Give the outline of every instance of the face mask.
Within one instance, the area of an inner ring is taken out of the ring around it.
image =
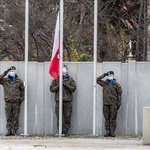
[[[111,77],[108,77],[108,80],[113,80],[115,78]]]
[[[63,68],[62,69],[63,74],[67,74],[67,70],[65,67]]]
[[[15,73],[13,72],[9,72],[9,74],[11,77],[15,76]]]

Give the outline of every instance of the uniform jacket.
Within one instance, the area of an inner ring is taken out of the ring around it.
[[[103,87],[103,104],[108,105],[117,105],[115,106],[120,107],[121,103],[121,99],[122,89],[119,83],[116,82],[116,78],[114,82],[115,83],[110,83],[108,79],[104,81],[101,79],[105,77],[104,73],[103,75],[99,76],[97,79],[97,83]]]
[[[76,89],[76,84],[74,80],[68,75],[67,74],[67,78],[63,80],[63,101],[66,102],[71,102],[73,99],[72,94]],[[50,86],[50,91],[53,93],[55,93],[55,101],[59,101],[59,79],[57,80],[53,80]]]
[[[0,74],[0,84],[3,85],[4,89],[4,100],[7,102],[14,102],[21,103],[24,99],[24,85],[22,80],[18,78],[17,74],[16,77],[14,81],[12,81],[10,76],[9,76],[6,78],[4,78],[5,74],[4,72],[1,76]]]

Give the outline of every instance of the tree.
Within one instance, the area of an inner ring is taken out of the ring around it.
[[[43,2],[42,0],[36,1],[32,0],[34,1],[30,1],[30,14],[29,18],[30,22],[29,33],[29,60],[31,60],[44,61],[49,60],[53,41],[52,39],[54,30],[53,31],[55,17],[56,17],[57,6],[55,1],[51,2],[45,1]],[[3,54],[4,53],[10,58],[8,59],[19,60],[24,60],[24,38],[25,10],[24,1],[16,0],[12,1],[6,0],[2,3],[3,9],[4,7],[4,12],[1,19],[5,21],[4,27],[3,25],[4,30],[0,30],[1,34],[1,43],[0,48]]]
[[[146,22],[144,25],[144,0],[99,0],[98,3],[99,7],[98,16],[98,61],[120,61],[125,62],[127,56],[129,52],[129,40],[132,40],[133,45],[132,50],[133,54],[136,56],[136,60],[143,60],[147,53],[143,48],[146,44],[145,42],[143,46],[143,38],[146,32],[144,32],[148,24],[146,16]],[[64,7],[64,61],[93,61],[93,45],[94,7],[94,0],[65,0]],[[59,9],[59,0],[37,0],[30,0],[30,18],[29,41],[29,60],[38,61],[49,61],[51,56],[53,44],[53,38],[57,13],[58,13]],[[4,13],[0,13],[2,17],[0,19],[4,21],[4,25],[1,25],[0,31],[1,39],[0,50],[1,48],[1,53],[5,54],[9,59],[18,60],[24,60],[24,1],[16,0],[12,1],[8,0],[3,0],[0,6],[3,8]]]

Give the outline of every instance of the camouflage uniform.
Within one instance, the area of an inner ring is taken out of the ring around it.
[[[72,101],[73,99],[72,94],[76,89],[76,84],[74,80],[68,75],[67,74],[67,78],[63,80],[63,114],[64,118],[63,129],[63,133],[66,132],[68,132],[69,127],[70,129],[71,121],[72,105]],[[59,80],[53,80],[50,86],[50,91],[54,93],[55,93],[55,100],[56,102],[55,111],[57,118],[57,128],[59,125]]]
[[[10,76],[7,77],[9,78],[4,78],[4,77],[7,73],[8,72],[4,72],[1,76],[0,74],[0,84],[3,85],[4,89],[4,93],[5,107],[5,111],[7,122],[6,128],[13,133],[17,131],[19,127],[19,119],[20,105],[21,103],[24,99],[24,85],[21,79],[20,80],[16,74],[16,76],[14,81],[12,81]]]
[[[104,81],[101,79],[105,77],[105,74],[102,75],[97,78],[97,83],[103,87],[103,112],[105,120],[105,128],[107,132],[112,133],[114,134],[115,128],[116,130],[116,125],[117,111],[119,108],[121,104],[121,98],[122,90],[120,84],[116,82],[115,78],[114,81],[115,79],[114,83],[109,83],[109,80]]]

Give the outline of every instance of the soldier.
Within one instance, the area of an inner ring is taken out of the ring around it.
[[[22,102],[24,99],[24,85],[22,80],[18,78],[17,74],[16,73],[16,67],[12,66],[12,67],[8,69],[1,75],[0,76],[0,84],[3,85],[4,89],[4,93],[5,107],[5,111],[7,123],[6,127],[8,131],[6,135],[7,136],[16,135],[16,133],[19,127],[19,118],[20,106]],[[4,78],[7,74],[8,74],[8,77]]]
[[[71,124],[71,120],[72,106],[72,102],[73,98],[72,94],[76,89],[76,84],[74,80],[68,75],[68,70],[67,66],[64,65],[62,70],[63,72],[63,115],[64,119],[63,128],[63,134],[66,136],[68,136],[68,129],[70,128]],[[50,91],[54,93],[55,93],[55,100],[56,102],[55,111],[57,118],[57,129],[59,126],[59,79],[55,80],[53,80],[50,86]]]
[[[103,136],[106,137],[110,136],[115,137],[115,134],[114,134],[116,127],[117,123],[116,125],[117,112],[121,104],[121,99],[122,89],[119,83],[117,83],[115,78],[114,77],[114,72],[112,71],[108,71],[110,72],[105,73],[97,78],[97,83],[103,87],[103,113],[105,120],[105,124],[106,134]],[[108,79],[104,81],[101,79],[108,75]]]

